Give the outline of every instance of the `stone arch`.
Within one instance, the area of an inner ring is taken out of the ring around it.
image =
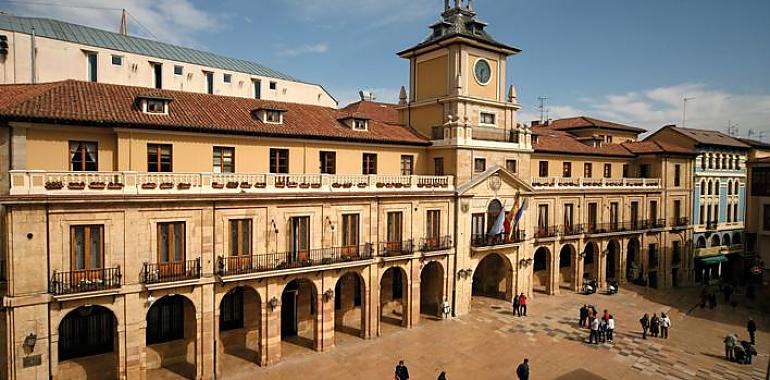
[[[197,376],[198,331],[196,306],[193,300],[186,295],[175,294],[163,296],[153,302],[147,311],[146,320],[146,369],[151,370],[158,370],[162,369],[189,378]]]
[[[364,337],[367,315],[367,310],[365,306],[366,298],[366,284],[362,275],[356,271],[347,271],[340,276],[335,283],[334,296],[334,314],[335,318],[334,329],[337,331],[360,337]]]
[[[441,317],[441,307],[445,298],[444,287],[445,271],[443,265],[437,261],[431,261],[422,268],[420,275],[420,314],[436,317]]]
[[[559,269],[558,273],[559,279],[559,286],[575,290],[578,287],[577,282],[578,280],[576,274],[576,265],[577,260],[575,247],[571,244],[566,244],[562,246],[559,255]]]
[[[380,281],[380,321],[401,326],[406,327],[408,322],[407,314],[408,310],[407,304],[409,299],[408,287],[409,283],[408,271],[400,266],[392,266],[383,272]]]
[[[732,245],[731,244],[731,237],[730,233],[725,233],[723,236],[722,241],[723,245],[728,246]]]
[[[312,349],[317,348],[318,327],[316,320],[318,313],[320,313],[318,299],[319,295],[317,283],[307,278],[299,277],[287,282],[281,293],[281,340],[300,346]]]
[[[706,181],[704,178],[701,182],[701,188],[700,195],[706,195]]]
[[[721,240],[718,234],[713,234],[710,240],[710,246],[713,247],[721,246]]]
[[[261,364],[262,340],[263,301],[259,292],[251,286],[239,285],[228,287],[218,300],[217,318],[216,322],[218,334],[218,350],[221,355],[240,358],[256,364]],[[225,365],[220,368],[226,376],[229,365]],[[223,359],[223,363],[232,358],[228,357]]]
[[[546,247],[542,246],[537,248],[534,254],[532,268],[533,290],[543,292],[547,294],[553,294],[552,283],[553,283],[552,274],[552,252]]]
[[[622,247],[618,240],[613,239],[608,242],[606,258],[605,273],[605,277],[606,281],[620,281],[621,279]]]
[[[68,312],[59,322],[57,329],[58,339],[58,361],[56,369],[59,378],[117,378],[119,370],[119,346],[118,319],[113,311],[106,307],[98,305],[78,307]],[[94,331],[94,327],[98,327],[99,331]]]
[[[706,240],[704,236],[699,236],[696,243],[696,248],[706,248]]]
[[[596,242],[588,242],[584,248],[581,256],[582,270],[581,284],[583,280],[598,280],[598,262],[600,254],[600,248]]]
[[[496,298],[504,300],[511,300],[513,296],[513,267],[507,256],[499,253],[489,253],[480,260],[473,273],[472,292],[472,296],[480,296]]]
[[[641,245],[637,237],[633,237],[628,241],[626,255],[626,282],[638,282],[643,280],[642,275],[643,277],[642,258]]]

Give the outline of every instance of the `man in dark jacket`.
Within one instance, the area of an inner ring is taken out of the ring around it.
[[[580,327],[584,327],[586,326],[586,322],[588,318],[589,311],[587,305],[584,304],[580,309],[579,314],[579,323]]]
[[[397,380],[407,380],[409,379],[409,375],[407,367],[404,365],[404,361],[402,360],[401,359],[395,369],[395,375]]]
[[[747,330],[749,334],[751,344],[754,345],[756,344],[755,340],[755,336],[757,328],[756,324],[753,318],[749,318],[747,325]]]
[[[518,367],[516,371],[519,380],[528,380],[530,372],[527,358],[525,358],[523,362]]]
[[[640,323],[643,331],[643,339],[646,339],[647,332],[650,326],[650,319],[647,313],[645,313],[643,317],[640,319]]]

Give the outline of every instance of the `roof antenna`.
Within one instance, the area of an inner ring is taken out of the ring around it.
[[[739,129],[737,124],[733,124],[730,119],[728,122],[727,133],[729,135],[733,137],[737,136],[739,132]]]
[[[540,111],[540,122],[542,125],[545,121],[545,117],[546,117],[545,113],[547,112],[546,105],[546,101],[550,98],[542,96],[537,98],[539,99],[540,104],[537,109]]]
[[[120,26],[120,34],[123,35],[127,35],[127,13],[126,9],[122,9],[121,21]]]
[[[686,110],[687,102],[691,100],[695,100],[697,98],[695,97],[684,97],[683,100],[683,111],[682,124],[682,128],[686,128]]]

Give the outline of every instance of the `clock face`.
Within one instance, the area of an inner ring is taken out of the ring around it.
[[[481,59],[476,62],[474,69],[475,77],[478,82],[483,85],[488,84],[491,78],[491,68],[489,62],[483,59]]]

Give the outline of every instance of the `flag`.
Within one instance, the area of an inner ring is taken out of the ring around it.
[[[514,227],[517,227],[527,207],[527,203],[525,198],[520,207],[516,213],[516,215],[514,219]]]
[[[505,207],[503,206],[500,211],[496,220],[494,224],[488,233],[488,236],[498,236],[504,232],[504,225],[506,212],[505,211]]]
[[[517,195],[515,199],[514,204],[510,211],[506,215],[504,223],[504,231],[506,237],[511,236],[512,231],[513,227],[512,223],[515,217],[516,212],[518,211],[519,205],[519,196]]]

